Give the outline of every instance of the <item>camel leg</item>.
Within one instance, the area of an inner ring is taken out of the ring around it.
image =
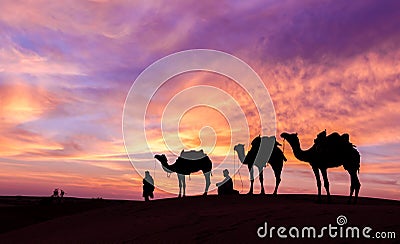
[[[329,186],[329,182],[327,174],[327,169],[322,169],[320,170],[323,177],[324,182],[324,186],[326,190],[328,201],[329,203],[331,199],[330,194]]]
[[[208,172],[204,173],[204,174],[206,182],[205,191],[203,195],[207,195],[210,184],[211,184],[210,177],[211,172]]]
[[[277,195],[278,188],[281,181],[281,174],[282,168],[278,169],[274,169],[273,167],[275,177],[276,179],[275,188],[274,190],[273,195]]]
[[[358,199],[359,192],[361,185],[357,175],[357,172],[354,173],[355,183],[355,195],[354,204],[356,204]]]
[[[351,183],[350,188],[350,193],[348,201],[348,205],[349,203],[350,205],[352,198],[355,188],[355,184],[353,183],[355,183],[354,179],[353,172],[349,171]]]
[[[185,176],[181,174],[177,174],[178,178],[179,188],[179,193],[178,197],[181,197],[182,193],[182,187],[183,189],[183,196],[185,196],[185,190],[186,186],[185,181]]]
[[[314,167],[312,168],[316,178],[318,190],[318,195],[317,202],[321,202],[321,183],[319,171],[317,167]]]
[[[254,178],[254,170],[252,166],[248,165],[248,167],[250,175],[250,189],[248,193],[246,194],[251,194],[249,195],[253,194],[253,190]]]
[[[354,186],[352,176],[351,178],[350,193],[349,198],[347,203],[350,204],[351,202],[352,196],[354,192]]]
[[[350,195],[349,198],[348,203],[351,203],[352,196],[354,191],[355,191],[355,194],[354,203],[357,203],[358,196],[360,187],[361,186],[360,182],[358,178],[357,171],[349,171],[349,172],[351,179]]]
[[[261,190],[260,194],[263,195],[265,194],[263,182],[264,181],[263,176],[263,167],[261,167],[257,166],[259,173],[259,178],[260,182]]]
[[[182,175],[182,180],[183,194],[182,196],[185,197],[186,195],[186,186],[185,175],[182,174],[181,177]]]
[[[182,185],[180,174],[177,174],[179,187],[179,191],[178,198],[180,198],[181,197]]]

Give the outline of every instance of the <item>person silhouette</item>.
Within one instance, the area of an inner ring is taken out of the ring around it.
[[[239,194],[239,191],[233,189],[233,182],[230,176],[229,177],[229,173],[228,169],[224,169],[223,172],[224,177],[225,177],[223,181],[216,183],[216,185],[218,188],[218,195],[230,195]]]
[[[152,177],[149,172],[150,171],[145,171],[145,177],[143,180],[143,196],[145,200],[145,201],[149,201],[149,197],[152,198],[154,198],[154,194],[153,193],[155,188],[154,185],[154,181]]]
[[[54,189],[52,197],[59,197],[59,189],[57,188],[55,189]]]
[[[60,192],[60,197],[63,198],[65,194],[64,190],[61,189]]]

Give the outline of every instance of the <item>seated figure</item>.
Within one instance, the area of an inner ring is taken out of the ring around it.
[[[223,174],[225,178],[223,181],[216,183],[216,185],[218,188],[218,195],[230,195],[239,194],[239,191],[233,189],[233,182],[230,176],[229,177],[229,172],[227,169],[223,169]]]

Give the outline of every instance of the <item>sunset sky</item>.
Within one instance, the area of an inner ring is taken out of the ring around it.
[[[159,59],[176,52],[191,49],[214,49],[234,55],[250,65],[263,81],[270,94],[276,114],[276,134],[283,132],[298,132],[303,149],[312,146],[313,140],[320,131],[348,133],[361,154],[361,196],[379,197],[400,200],[400,2],[396,0],[336,0],[200,1],[114,1],[110,0],[42,1],[26,1],[4,0],[0,3],[2,12],[0,16],[0,195],[50,195],[55,187],[64,189],[68,196],[128,199],[141,199],[142,178],[131,164],[124,147],[122,121],[125,100],[132,85],[142,71]],[[217,167],[224,159],[231,167],[234,163],[231,130],[249,130],[251,139],[259,133],[260,124],[256,110],[257,106],[241,87],[227,77],[207,72],[189,72],[170,79],[157,91],[147,109],[148,115],[145,119],[149,142],[152,148],[173,158],[171,152],[162,150],[160,119],[165,109],[170,109],[166,120],[182,116],[179,125],[179,137],[188,149],[215,145],[208,153],[216,169],[211,180],[213,186],[222,179],[222,168]],[[286,143],[285,154],[289,160],[284,166],[279,193],[316,193],[315,179],[309,165],[294,158],[290,146]],[[223,96],[199,90],[196,97],[189,93],[181,99],[175,96],[194,86],[208,86],[231,96],[235,102],[225,104],[226,111],[233,116],[239,116],[234,106],[241,108],[249,124],[247,128],[236,126],[217,110],[201,106],[182,113],[170,99],[196,104],[208,97],[207,103],[221,104]],[[157,189],[156,198],[174,197],[178,183],[175,174],[168,178],[154,158],[140,158],[145,164],[134,164],[141,175],[148,168],[157,182],[174,193]],[[328,170],[332,194],[349,194],[349,176],[342,167]],[[235,188],[245,193],[248,189],[248,169],[243,166],[235,178]],[[204,187],[203,177],[198,174],[187,180],[187,191],[189,195]],[[269,165],[264,171],[266,191],[272,193],[275,180]],[[133,149],[137,153],[149,153],[144,145],[138,145]],[[255,192],[259,191],[258,181]],[[239,166],[236,158],[235,167]]]

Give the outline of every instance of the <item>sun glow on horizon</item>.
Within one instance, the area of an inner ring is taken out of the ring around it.
[[[281,132],[297,132],[303,149],[311,147],[315,137],[320,131],[349,133],[351,142],[356,145],[361,155],[360,180],[362,185],[360,195],[400,200],[400,155],[400,105],[400,36],[398,30],[399,2],[394,0],[384,1],[355,1],[352,5],[332,0],[322,3],[318,1],[255,1],[245,7],[240,3],[170,4],[166,7],[153,2],[139,3],[104,1],[41,2],[4,0],[2,4],[3,13],[0,17],[0,118],[0,195],[48,195],[56,186],[65,189],[69,196],[141,199],[142,170],[150,170],[157,183],[167,184],[171,192],[176,192],[178,183],[175,175],[167,178],[159,163],[149,153],[167,153],[169,164],[173,162],[182,149],[204,149],[216,165],[211,185],[221,180],[223,164],[241,170],[233,176],[236,189],[247,191],[249,182],[247,167],[240,164],[232,146],[244,142],[247,152],[251,139],[262,133],[258,107],[243,87],[229,78],[212,72],[187,72],[171,78],[158,89],[147,108],[144,124],[149,146],[133,143],[128,146],[136,153],[133,167],[125,150],[121,123],[125,100],[132,83],[148,65],[161,58],[182,50],[201,48],[220,50],[238,57],[250,65],[262,79],[270,94],[275,110],[277,140]],[[281,193],[316,193],[315,179],[309,165],[296,159],[286,142],[285,155],[289,159],[282,171]],[[343,168],[328,169],[333,194],[348,195],[349,179]],[[188,194],[204,188],[204,179],[200,172],[187,181]],[[267,193],[271,193],[275,180],[272,171],[268,165],[264,171]],[[156,198],[176,195],[157,189]],[[255,192],[260,189],[257,181]]]

